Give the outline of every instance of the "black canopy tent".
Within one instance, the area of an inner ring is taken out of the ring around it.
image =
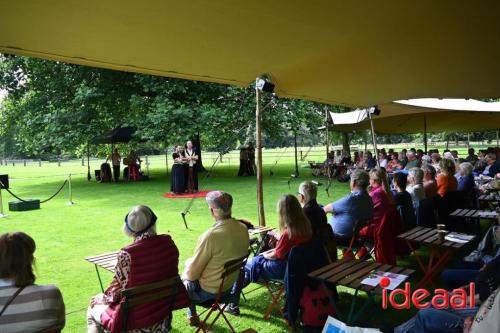
[[[131,141],[140,142],[147,142],[141,138],[138,138],[135,134],[136,130],[135,127],[128,126],[126,127],[118,127],[114,129],[107,133],[97,136],[90,140],[87,146],[87,152],[88,178],[89,182],[91,178],[90,165],[90,144],[93,144],[97,145],[102,144],[110,144],[112,153],[114,144],[121,143],[130,143]]]

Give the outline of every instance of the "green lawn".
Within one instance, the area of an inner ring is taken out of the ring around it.
[[[7,173],[11,176],[11,190],[23,198],[45,199],[54,193],[69,173],[73,173],[73,199],[77,204],[69,207],[67,187],[53,200],[42,205],[42,209],[28,212],[8,212],[8,217],[0,220],[0,232],[22,231],[31,235],[37,243],[36,258],[37,284],[53,283],[62,290],[66,305],[67,320],[64,332],[85,332],[85,311],[90,298],[100,290],[94,267],[85,261],[84,257],[117,250],[131,241],[121,231],[125,214],[135,205],[142,204],[150,206],[159,218],[158,225],[159,232],[171,234],[180,251],[180,272],[183,268],[185,260],[192,255],[198,236],[213,223],[203,199],[196,199],[187,218],[190,230],[184,228],[180,214],[189,201],[185,199],[166,199],[161,196],[170,188],[168,177],[164,169],[165,156],[151,157],[151,180],[147,182],[101,184],[86,180],[86,167],[82,166],[80,161],[65,162],[59,167],[54,163],[44,162],[42,168],[35,164],[8,166],[0,166],[0,174]],[[234,194],[234,216],[257,223],[255,178],[235,176],[237,168],[235,157],[230,164],[227,159],[216,167],[212,177],[201,183],[200,187],[204,189],[221,189]],[[274,176],[269,178],[269,170],[276,160],[278,153],[272,156],[268,153],[264,165],[264,193],[267,225],[277,226],[276,202],[285,193],[295,194],[300,181],[312,178],[309,169],[301,168],[301,177],[292,181],[292,188],[288,190],[287,181],[294,168],[290,157],[281,158],[274,170]],[[275,316],[269,321],[264,321],[261,315],[269,297],[261,290],[248,295],[248,302],[242,302],[242,317],[231,317],[232,321],[239,330],[251,327],[260,332],[283,332],[287,330],[282,320]],[[319,202],[326,203],[348,193],[348,185],[335,182],[330,190],[331,198],[327,198],[323,185],[319,192]],[[190,332],[185,322],[185,311],[177,311],[174,315],[174,332]],[[7,209],[7,202],[14,199],[3,190],[4,209]],[[102,272],[106,284],[112,277],[110,273]],[[216,332],[227,331],[220,320]],[[206,166],[212,165],[207,155]],[[317,149],[315,155],[325,150]]]

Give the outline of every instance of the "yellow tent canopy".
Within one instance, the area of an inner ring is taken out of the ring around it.
[[[403,100],[377,106],[381,114],[372,116],[376,134],[440,132],[468,132],[500,129],[500,102],[484,102],[476,100],[452,99],[437,99],[427,98],[425,99]],[[342,114],[330,113],[333,124],[329,126],[332,131],[347,132],[356,132],[362,130],[370,129],[370,124],[367,113],[370,109],[359,109]]]
[[[356,106],[368,106],[405,98],[434,97],[486,98],[498,96],[500,91],[500,44],[496,41],[500,33],[500,1],[438,1],[432,0],[410,1],[393,0],[381,1],[352,1],[330,0],[296,1],[283,0],[269,1],[200,0],[184,1],[162,0],[142,1],[94,0],[82,1],[72,0],[16,1],[0,0],[0,52],[41,58],[112,69],[246,86],[261,74],[267,73],[274,81],[279,96]]]

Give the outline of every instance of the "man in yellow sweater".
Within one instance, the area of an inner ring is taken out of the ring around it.
[[[220,285],[225,263],[232,260],[242,258],[248,253],[249,243],[249,237],[247,229],[243,224],[232,218],[231,212],[233,200],[230,194],[220,191],[214,191],[207,194],[206,200],[212,216],[216,222],[213,226],[200,236],[194,255],[186,261],[185,269],[183,273],[182,277],[190,298],[193,303],[188,310],[188,321],[191,326],[198,326],[199,320],[196,311],[196,305],[206,301],[215,299],[215,295]],[[239,275],[236,271],[233,275],[225,279],[224,291],[229,292],[231,288]]]

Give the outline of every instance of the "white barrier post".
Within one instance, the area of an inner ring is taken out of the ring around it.
[[[0,182],[0,218],[4,218],[8,216],[5,213],[4,215],[3,206],[2,192],[1,190],[3,186],[2,182],[1,184]]]
[[[72,189],[71,178],[71,174],[69,174],[68,179],[68,184],[69,188],[68,186],[69,192],[69,201],[67,205],[69,205],[67,206],[73,205],[75,204],[72,199]]]

